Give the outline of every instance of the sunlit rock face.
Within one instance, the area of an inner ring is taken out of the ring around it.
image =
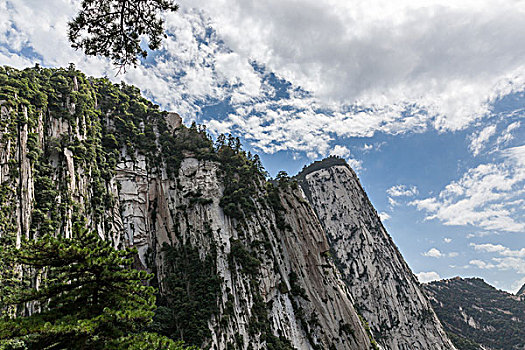
[[[286,340],[296,349],[334,348],[339,349],[366,349],[370,346],[368,337],[354,309],[347,287],[338,276],[336,268],[325,253],[330,249],[323,230],[311,208],[304,200],[300,189],[289,186],[278,189],[278,199],[284,209],[279,213],[265,201],[268,196],[262,182],[257,185],[256,208],[249,216],[241,220],[229,218],[219,204],[226,179],[219,177],[220,166],[217,162],[201,161],[190,157],[183,160],[177,177],[173,179],[147,173],[140,163],[125,162],[117,166],[117,180],[120,184],[119,201],[122,208],[122,221],[126,238],[139,248],[140,259],[146,269],[155,269],[160,282],[167,271],[162,250],[164,244],[175,246],[189,244],[197,248],[202,257],[213,255],[221,282],[218,312],[208,321],[212,336],[206,343],[213,348],[224,349],[235,338],[242,339],[244,346],[264,350],[267,345],[260,335],[250,330],[263,321],[255,319],[254,310],[263,304],[273,334]],[[246,249],[252,259],[257,259],[260,264],[255,271],[248,271],[245,261],[231,259],[232,249]],[[279,229],[275,216],[280,215],[286,225]]]
[[[176,113],[166,113],[142,97],[135,87],[124,85],[113,85],[105,79],[90,78],[73,69],[45,69],[38,67],[22,71],[0,66],[0,240],[2,244],[19,244],[22,238],[37,239],[45,234],[74,237],[81,226],[95,232],[118,248],[132,246],[139,250],[134,266],[156,273],[151,283],[159,288],[159,302],[167,314],[175,314],[188,305],[194,305],[188,315],[199,312],[200,319],[172,317],[161,326],[172,330],[170,335],[209,349],[341,349],[358,350],[371,348],[371,340],[353,306],[354,301],[329,255],[329,244],[321,224],[299,188],[291,180],[275,185],[267,183],[256,159],[249,156],[231,139],[221,146],[215,146],[203,129],[185,127]],[[169,278],[184,281],[184,288],[174,289]],[[173,293],[190,301],[180,306]]]
[[[388,350],[453,349],[415,278],[385,230],[353,171],[340,159],[331,158],[307,168],[294,179],[284,177],[273,183],[266,180],[258,158],[244,152],[235,138],[218,138],[214,145],[203,127],[185,127],[177,114],[160,111],[159,107],[141,97],[137,88],[88,77],[74,69],[45,69],[38,67],[22,71],[0,66],[0,243],[18,245],[23,238],[36,239],[45,234],[75,237],[80,228],[88,228],[118,248],[134,246],[138,251],[134,267],[155,273],[152,284],[158,288],[159,317],[153,322],[168,335],[209,349],[296,349],[363,350],[381,347]]]
[[[429,349],[454,349],[416,279],[383,226],[377,213],[371,204],[355,173],[342,159],[329,158],[321,162],[317,162],[304,169],[297,177],[326,232],[334,260],[353,296],[356,309],[368,322],[375,338],[383,348],[395,350]]]

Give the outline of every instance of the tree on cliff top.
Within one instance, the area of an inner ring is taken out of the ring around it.
[[[98,55],[110,58],[119,69],[119,72],[130,65],[136,65],[139,56],[146,57],[148,52],[140,44],[143,36],[147,36],[149,49],[154,50],[159,48],[164,35],[164,20],[160,17],[163,12],[175,12],[179,7],[170,0],[82,0],[81,9],[77,15],[69,24],[68,36],[73,48],[83,50],[86,55]]]
[[[154,288],[144,284],[152,275],[132,268],[133,257],[137,254],[135,249],[115,250],[108,241],[103,241],[94,234],[82,232],[72,239],[47,235],[37,240],[24,240],[20,248],[10,246],[0,250],[0,293],[0,349],[139,349],[146,350],[169,349],[176,350],[183,349],[182,345],[157,334],[141,332],[151,322],[155,305]]]

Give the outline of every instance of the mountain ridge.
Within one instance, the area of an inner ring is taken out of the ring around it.
[[[523,325],[525,324],[525,300],[516,295],[496,289],[480,278],[466,278],[457,277],[449,279],[430,282],[423,285],[426,292],[429,297],[433,307],[446,330],[451,336],[459,350],[483,349],[484,348],[498,350],[523,350],[525,345],[525,333]]]
[[[237,138],[221,135],[213,142],[202,125],[184,126],[176,113],[169,113],[143,98],[136,87],[88,77],[71,67],[64,69],[33,68],[21,70],[0,66],[0,244],[17,245],[21,239],[36,239],[44,234],[72,236],[74,227],[81,226],[96,233],[115,247],[137,247],[136,267],[156,274],[152,284],[158,288],[158,310],[152,326],[156,332],[206,348],[225,349],[378,349],[378,344],[386,349],[453,349],[406,263],[386,232],[353,170],[342,159],[332,158],[307,166],[302,180],[284,177],[274,182],[266,181],[260,159],[243,151]],[[352,265],[347,264],[339,253],[352,244],[368,254],[356,252]],[[339,232],[329,217],[335,216],[344,224],[357,227],[357,231],[345,229]],[[387,274],[374,275],[369,271],[381,271],[391,258],[398,267]],[[319,199],[322,192],[329,196],[330,208],[325,208]],[[383,303],[392,296],[396,307]],[[357,221],[343,222],[346,214]],[[400,288],[397,294],[386,290]],[[395,280],[394,271],[403,275]],[[311,196],[305,195],[306,184]],[[334,204],[335,195],[342,199]],[[384,277],[389,283],[378,283]]]
[[[519,296],[521,295],[525,295],[525,283],[518,291],[518,292],[515,294]]]
[[[377,212],[370,201],[356,174],[342,158],[330,157],[304,168],[295,178],[306,193],[324,228],[331,246],[331,252],[338,267],[354,298],[358,312],[368,321],[374,337],[383,348],[395,350],[408,349],[453,349],[454,347],[448,339],[417,280],[382,224]]]

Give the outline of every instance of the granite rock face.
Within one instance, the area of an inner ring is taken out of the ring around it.
[[[118,248],[132,246],[139,249],[135,267],[154,272],[161,297],[170,293],[165,277],[171,272],[165,247],[177,250],[188,247],[198,252],[198,259],[212,261],[214,277],[219,283],[217,298],[213,300],[213,312],[204,323],[206,337],[199,346],[212,349],[267,349],[272,344],[275,349],[338,349],[359,350],[372,348],[370,337],[353,307],[354,301],[327,252],[330,247],[322,227],[299,187],[290,182],[271,187],[260,172],[251,177],[241,178],[237,168],[228,172],[218,157],[219,151],[202,131],[185,127],[177,114],[163,112],[140,96],[136,88],[86,77],[78,71],[34,68],[23,71],[0,67],[1,88],[0,115],[0,244],[19,244],[22,238],[36,239],[45,233],[73,238],[79,225],[95,232]],[[244,198],[250,207],[249,211],[233,203],[240,213],[234,217],[226,214],[221,202],[227,184],[242,182],[252,190],[251,195]],[[223,150],[241,162],[249,163],[246,153],[229,143]]]
[[[138,249],[135,267],[154,272],[160,300],[167,299],[172,291],[167,278],[178,268],[168,252],[195,252],[195,265],[203,264],[217,287],[207,314],[200,324],[202,336],[196,345],[211,349],[300,349],[359,350],[378,349],[374,337],[381,347],[388,350],[453,349],[418,283],[382,225],[352,170],[341,160],[309,168],[298,177],[300,185],[289,179],[282,179],[273,184],[265,180],[258,158],[247,154],[233,137],[212,143],[203,128],[184,126],[176,113],[168,113],[141,97],[137,88],[123,84],[115,86],[104,79],[90,78],[73,69],[45,69],[38,67],[21,71],[0,66],[0,162],[0,243],[17,245],[23,238],[37,239],[44,234],[74,237],[79,226],[85,227],[119,248],[132,246]],[[202,276],[189,274],[188,285]],[[177,338],[185,338],[183,332],[177,329]]]
[[[236,336],[243,340],[240,348],[266,349],[266,345],[259,334],[250,334],[250,324],[256,300],[261,297],[265,305],[269,305],[268,316],[274,335],[283,337],[296,349],[334,348],[339,349],[370,349],[370,341],[354,309],[348,289],[338,276],[336,267],[323,253],[329,250],[329,246],[323,230],[311,208],[304,200],[299,189],[284,188],[279,190],[279,199],[285,211],[282,215],[288,226],[283,231],[277,228],[275,211],[265,203],[259,203],[251,216],[242,222],[225,215],[219,204],[224,185],[219,175],[220,167],[216,162],[199,161],[194,158],[186,158],[182,162],[178,177],[174,180],[147,173],[139,160],[137,164],[130,161],[118,165],[116,180],[121,184],[118,196],[122,211],[121,216],[126,240],[139,249],[140,259],[146,269],[155,269],[160,282],[166,271],[162,249],[163,245],[179,246],[186,243],[198,248],[201,257],[213,253],[217,266],[217,272],[222,280],[218,314],[208,321],[212,336],[206,346],[216,349],[224,349]],[[250,252],[261,263],[255,276],[243,271],[242,262],[233,262],[229,257],[232,251],[232,244],[245,247],[259,247]],[[223,322],[229,300],[233,300],[233,312],[229,311],[227,324]],[[148,265],[147,251],[152,251],[154,266]],[[257,196],[263,199],[266,195],[261,182]],[[294,287],[305,291],[298,296],[291,293]],[[298,276],[293,287],[290,277],[293,272]],[[192,200],[192,195],[197,193],[200,204]]]
[[[297,177],[326,232],[335,261],[354,298],[356,309],[369,323],[375,338],[383,348],[392,350],[435,349],[454,349],[415,277],[384,228],[376,211],[371,204],[354,171],[341,159],[329,158],[321,162],[317,162],[306,168]]]

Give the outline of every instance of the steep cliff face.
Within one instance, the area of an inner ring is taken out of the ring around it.
[[[516,294],[516,295],[521,296],[525,296],[525,283],[519,290]]]
[[[376,211],[372,206],[356,175],[344,161],[336,158],[329,158],[321,162],[317,162],[306,168],[297,176],[320,220],[327,234],[336,263],[355,300],[355,306],[359,313],[367,320],[378,343],[386,349],[396,350],[431,349],[455,349],[447,337],[430,304],[420,288],[416,279],[381,223]]]
[[[159,111],[158,107],[141,98],[136,88],[124,85],[116,86],[103,79],[88,78],[72,68],[54,70],[37,68],[20,71],[0,66],[0,244],[18,244],[22,238],[36,239],[43,234],[74,236],[79,227],[86,226],[118,247],[133,246],[138,248],[137,267],[156,272],[156,284],[160,288],[159,311],[154,323],[160,332],[212,349],[368,349],[372,347],[369,337],[353,307],[353,301],[328,253],[329,245],[321,225],[298,187],[285,181],[276,186],[266,183],[257,160],[241,150],[233,138],[214,146],[203,129],[183,127],[177,115]]]

